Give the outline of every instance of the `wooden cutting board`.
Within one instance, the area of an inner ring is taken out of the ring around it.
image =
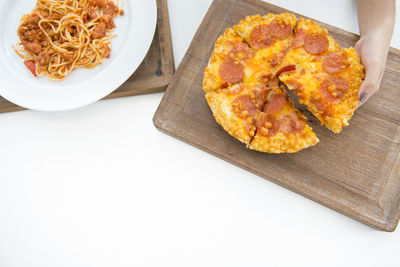
[[[335,134],[320,125],[316,119],[308,114],[309,122],[321,141],[316,147],[294,154],[271,155],[250,150],[230,136],[216,123],[206,102],[202,88],[203,71],[208,62],[217,38],[226,28],[236,24],[247,15],[286,12],[286,10],[258,0],[214,0],[208,12],[196,34],[187,52],[154,117],[154,124],[160,130],[278,184],[375,228],[386,231],[394,231],[398,223],[400,215],[400,93],[400,50],[391,49],[385,75],[379,93],[357,111],[350,124],[341,134]],[[320,22],[343,47],[352,46],[359,39],[357,35]]]
[[[154,38],[148,53],[136,72],[119,88],[105,98],[112,98],[130,96],[142,94],[159,92],[165,90],[172,79],[175,70],[170,28],[167,0],[157,0],[158,18],[157,27]],[[24,108],[18,106],[8,101],[0,96],[0,113],[24,110]]]

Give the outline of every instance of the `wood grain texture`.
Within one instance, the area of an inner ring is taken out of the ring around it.
[[[258,0],[214,0],[207,14],[197,32],[187,52],[154,117],[154,123],[157,128],[184,141],[287,188],[375,228],[386,231],[394,231],[400,218],[400,112],[400,50],[391,49],[385,75],[379,93],[357,111],[350,124],[341,134],[335,134],[324,127],[309,113],[305,112],[310,124],[321,141],[316,147],[294,154],[273,155],[252,151],[231,137],[216,123],[206,102],[202,88],[203,71],[209,60],[216,39],[227,28],[236,24],[247,15],[286,12],[286,10]],[[319,22],[344,47],[352,46],[358,40],[358,36],[335,27]]]
[[[135,72],[122,86],[106,97],[106,99],[120,97],[159,92],[165,90],[172,79],[175,70],[172,44],[168,11],[167,0],[157,0],[158,18],[157,27],[154,38],[148,53],[139,67]],[[24,110],[24,108],[18,106],[8,101],[0,96],[0,113]]]

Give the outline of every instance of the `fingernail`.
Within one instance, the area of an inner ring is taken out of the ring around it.
[[[359,98],[360,104],[362,104],[366,101],[368,97],[368,93],[366,92],[362,92]]]

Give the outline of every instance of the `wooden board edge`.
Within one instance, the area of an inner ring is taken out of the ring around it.
[[[123,92],[110,95],[102,99],[103,100],[107,100],[112,99],[125,97],[142,95],[149,94],[157,93],[165,91],[165,90],[167,87],[167,85],[163,86],[149,89],[140,90],[136,90],[135,92]]]
[[[160,92],[165,90],[169,84],[170,81],[164,76],[158,76],[160,77],[156,77],[150,81],[146,80],[136,80],[138,81],[136,82],[141,84],[141,88],[134,91],[115,91],[114,93],[107,96],[102,99],[111,99],[115,98],[131,96],[147,94],[153,93]]]
[[[27,109],[22,107],[15,104],[12,105],[12,106],[5,108],[1,108],[0,110],[0,114],[11,113],[9,112],[25,111],[29,109]]]
[[[159,33],[159,38],[160,46],[165,48],[166,51],[161,51],[161,58],[162,62],[163,72],[167,81],[167,86],[173,78],[175,71],[175,63],[173,50],[172,37],[170,25],[169,13],[167,0],[159,0],[160,6],[160,10],[164,10],[165,12],[163,15],[164,19],[163,21],[164,25]],[[170,57],[166,56],[170,54]]]
[[[400,218],[400,152],[394,164],[394,168],[392,169],[392,173],[389,179],[389,183],[393,182],[396,184],[392,185],[396,188],[391,193],[394,197],[398,196],[397,199],[393,205],[395,207],[392,207],[393,219],[392,223],[387,227],[394,232],[399,224]],[[386,192],[386,187],[384,191]],[[396,179],[397,177],[397,180],[393,180]]]

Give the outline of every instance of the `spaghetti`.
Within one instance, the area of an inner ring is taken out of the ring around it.
[[[44,75],[53,80],[62,80],[75,69],[80,68],[84,68],[91,69],[102,63],[102,59],[109,57],[111,51],[110,44],[113,37],[112,32],[115,27],[113,19],[118,16],[124,14],[124,11],[117,6],[112,0],[37,0],[36,5],[30,14],[24,15],[22,18],[17,32],[21,42],[18,47],[14,47],[17,54],[24,59],[25,66],[31,71],[34,76],[42,76]]]

